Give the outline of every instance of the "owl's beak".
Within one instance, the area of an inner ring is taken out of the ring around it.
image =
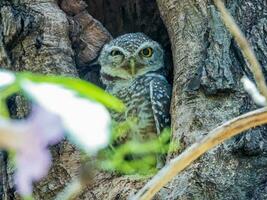
[[[130,66],[131,74],[132,76],[136,74],[136,64],[134,58],[130,58],[129,62]]]

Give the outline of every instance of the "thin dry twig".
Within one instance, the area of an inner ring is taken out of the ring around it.
[[[224,5],[224,3],[220,0],[214,0],[214,3],[217,7],[221,14],[222,19],[225,25],[228,29],[233,37],[234,37],[242,52],[244,57],[246,58],[249,64],[248,66],[251,71],[252,72],[257,86],[261,94],[267,99],[267,87],[266,85],[264,76],[261,69],[262,69],[260,64],[257,59],[254,52],[249,43],[240,29],[229,12],[227,10]]]
[[[244,114],[227,122],[213,130],[206,136],[200,141],[195,143],[181,154],[177,157],[170,161],[170,163],[160,170],[157,175],[148,182],[131,200],[146,200],[150,199],[165,185],[175,176],[203,154],[217,145],[230,138],[240,133],[256,126],[262,125],[267,123],[267,107]]]

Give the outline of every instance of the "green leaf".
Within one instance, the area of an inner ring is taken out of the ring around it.
[[[53,75],[45,75],[35,74],[27,72],[23,72],[21,73],[17,73],[17,77],[21,80],[25,79],[38,83],[48,83],[57,84],[69,89],[76,91],[80,96],[96,101],[103,104],[109,108],[114,110],[118,112],[123,112],[125,108],[124,104],[120,100],[104,91],[104,90],[96,86],[95,85],[82,80],[70,77],[59,76]]]
[[[156,164],[157,160],[156,159],[157,156],[164,156],[169,150],[169,143],[171,135],[171,129],[166,127],[158,137],[143,142],[132,140],[128,140],[123,143],[116,144],[117,133],[115,132],[115,145],[110,145],[111,147],[104,150],[99,154],[100,167],[105,170],[110,171],[116,171],[120,173],[127,174],[136,174],[143,175],[152,174],[157,171]],[[126,131],[126,135],[131,128],[131,124],[129,120],[121,123],[114,124],[113,131],[113,135],[115,131]],[[123,134],[124,133],[120,133],[119,136]]]
[[[0,113],[1,117],[8,118],[9,118],[10,114],[9,115],[9,111],[6,104],[6,101],[0,98]]]
[[[33,196],[23,196],[22,199],[25,200],[34,200]]]

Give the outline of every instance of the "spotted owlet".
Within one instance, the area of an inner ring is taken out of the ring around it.
[[[106,85],[106,90],[123,101],[126,106],[126,112],[119,115],[114,113],[113,117],[115,121],[123,121],[129,118],[137,118],[137,127],[126,137],[139,142],[147,141],[158,136],[164,128],[168,127],[170,123],[170,116],[169,112],[171,92],[171,88],[164,76],[159,73],[164,67],[164,53],[162,47],[157,43],[142,33],[129,33],[121,36],[113,40],[104,46],[99,57],[99,62],[101,66],[101,70],[100,73],[102,82]],[[162,161],[157,160],[157,166],[162,165]]]

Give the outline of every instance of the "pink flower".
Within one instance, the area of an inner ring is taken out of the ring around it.
[[[22,196],[27,196],[32,194],[32,183],[41,179],[47,174],[49,169],[51,165],[51,155],[49,151],[48,146],[58,143],[63,137],[63,127],[61,121],[59,117],[41,108],[42,107],[34,107],[31,115],[28,119],[20,121],[15,120],[13,121],[7,121],[5,122],[1,120],[1,124],[6,123],[5,126],[10,128],[13,135],[9,134],[17,141],[9,146],[10,149],[14,149],[16,152],[16,165],[17,169],[15,173],[15,180],[18,191]]]
[[[63,137],[64,129],[68,134],[68,138],[74,143],[91,155],[95,155],[99,150],[107,146],[110,140],[110,131],[111,119],[108,110],[102,105],[94,101],[85,98],[74,90],[68,89],[63,86],[51,83],[44,83],[34,82],[23,78],[18,80],[22,91],[35,103],[40,107],[35,106],[30,117],[25,120],[5,120],[0,118],[0,148],[10,150],[16,151],[16,163],[17,169],[15,173],[15,180],[19,193],[24,196],[29,196],[32,192],[32,183],[39,180],[47,174],[51,164],[51,156],[48,147],[60,141]],[[13,83],[14,79],[10,74],[2,74],[6,81],[0,81],[0,86],[3,85],[5,87]]]

